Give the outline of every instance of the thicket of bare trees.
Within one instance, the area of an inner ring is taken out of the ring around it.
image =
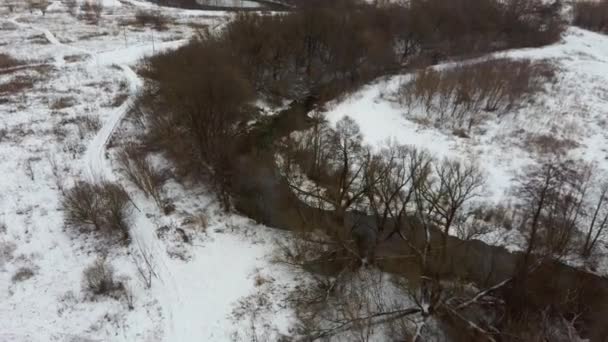
[[[377,76],[389,73],[431,56],[436,59],[458,55],[491,51],[518,46],[542,45],[556,40],[561,30],[555,6],[546,5],[539,1],[460,0],[456,3],[433,0],[419,0],[399,5],[375,6],[356,1],[343,0],[318,3],[284,15],[262,16],[255,14],[239,14],[218,37],[202,36],[174,52],[151,58],[143,69],[150,80],[139,102],[146,116],[151,144],[164,151],[176,164],[181,174],[209,179],[226,209],[230,207],[231,165],[240,139],[246,131],[246,123],[254,112],[249,104],[256,96],[273,101],[301,99],[313,95],[318,102],[330,99]],[[344,209],[365,196],[359,195],[346,199],[350,175],[345,175],[344,184],[337,185],[333,201]],[[456,35],[467,38],[459,44],[449,48]],[[474,10],[461,11],[474,5]]]
[[[588,258],[597,243],[597,237],[603,234],[607,223],[606,186],[596,191],[591,166],[570,161],[549,163],[527,169],[522,174],[515,193],[520,202],[508,216],[527,239],[523,251],[512,268],[497,270],[492,266],[477,275],[474,286],[461,283],[468,275],[459,270],[458,261],[467,254],[451,236],[464,227],[475,228],[481,215],[474,212],[471,200],[482,193],[483,176],[474,165],[452,160],[437,160],[424,151],[391,143],[375,152],[363,145],[357,126],[351,119],[345,118],[332,130],[321,121],[308,131],[285,138],[279,145],[277,163],[293,191],[311,206],[331,212],[337,222],[333,227],[311,218],[310,226],[323,225],[332,229],[322,234],[302,234],[292,246],[284,246],[282,260],[288,264],[316,272],[313,285],[295,291],[292,299],[299,308],[302,321],[301,334],[317,338],[349,333],[349,338],[366,341],[377,326],[390,324],[405,329],[400,336],[422,340],[435,330],[424,326],[441,321],[452,327],[466,328],[461,337],[497,341],[514,337],[565,340],[576,337],[575,321],[585,310],[574,288],[571,297],[560,298],[551,309],[537,306],[528,286],[537,288],[540,280],[534,274],[540,268],[564,257],[579,254]],[[383,302],[374,293],[374,287],[385,288],[386,284],[353,285],[352,278],[364,271],[359,265],[375,264],[382,265],[396,261],[407,280],[400,295],[408,299],[399,304]],[[396,240],[408,247],[398,253],[394,251]],[[566,311],[575,319],[562,318]],[[367,224],[367,233],[359,229]]]
[[[484,113],[495,113],[499,115],[505,111],[519,105],[528,98],[541,90],[543,85],[553,77],[553,67],[547,63],[540,62],[520,61],[505,59],[490,59],[482,62],[451,67],[441,70],[430,68],[423,69],[415,74],[411,79],[407,79],[398,91],[398,99],[407,109],[410,115],[421,115],[439,126],[447,126],[453,129],[460,129],[469,130],[484,119]]]
[[[608,32],[608,1],[604,0],[583,0],[574,2],[574,18],[573,23],[578,26],[595,31],[604,32]]]
[[[394,235],[403,236],[402,227],[414,216],[418,222],[430,235],[432,229],[441,234],[441,249],[446,250],[448,236],[454,233],[456,225],[465,223],[471,214],[463,210],[465,203],[478,194],[483,183],[483,176],[475,165],[452,160],[437,161],[428,154],[413,147],[390,143],[378,152],[372,152],[371,148],[363,144],[357,124],[348,116],[337,123],[335,131],[324,126],[323,122],[303,135],[284,139],[279,149],[279,161],[280,167],[289,185],[297,195],[315,208],[332,210],[338,223],[338,231],[329,233],[342,242],[351,239],[352,227],[347,227],[346,218],[348,212],[356,210],[374,216],[377,232],[375,238],[363,237],[369,240],[364,243],[364,252],[359,251],[359,258],[366,259],[373,256],[377,243]]]

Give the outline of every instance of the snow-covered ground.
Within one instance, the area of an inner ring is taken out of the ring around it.
[[[15,92],[0,92],[0,286],[0,341],[218,341],[251,340],[252,327],[269,338],[286,332],[293,320],[290,311],[277,306],[291,285],[293,275],[271,261],[274,241],[283,237],[274,230],[260,226],[243,217],[221,214],[209,193],[201,189],[187,189],[176,183],[167,184],[168,195],[177,207],[174,214],[166,216],[150,201],[125,182],[108,156],[112,155],[111,141],[117,130],[128,133],[122,118],[142,81],[132,69],[138,60],[146,55],[181,46],[201,24],[216,28],[227,20],[225,14],[167,9],[172,22],[164,33],[123,23],[139,9],[139,2],[105,0],[106,6],[99,25],[91,25],[73,18],[58,3],[45,15],[19,8],[12,13],[0,6],[0,53],[7,53],[30,66],[16,70],[0,70],[0,86],[18,80],[30,80],[32,85]],[[78,179],[117,180],[126,185],[136,207],[131,216],[133,243],[128,247],[102,248],[96,241],[65,228],[60,208],[61,188],[70,186]],[[127,301],[104,297],[90,298],[82,288],[83,270],[103,253],[132,297],[131,309]],[[275,299],[258,310],[255,303],[248,306],[255,315],[234,315],[248,300],[265,292],[272,292]],[[138,274],[137,265],[143,263],[144,256],[151,260],[156,274],[149,290]],[[163,236],[159,232],[182,228],[189,237],[189,242]]]
[[[262,6],[255,1],[241,0],[197,0],[197,3],[202,4],[200,5],[215,6],[235,7],[246,8],[257,8]]]
[[[413,145],[428,150],[438,158],[460,158],[478,163],[485,174],[486,180],[481,201],[497,204],[508,205],[513,198],[510,192],[525,167],[557,156],[545,153],[529,142],[536,137],[550,136],[560,141],[567,142],[560,158],[570,158],[591,163],[596,167],[595,176],[597,182],[605,180],[608,170],[608,137],[606,111],[608,107],[608,36],[595,33],[571,26],[565,33],[561,42],[547,47],[515,50],[495,54],[495,57],[548,61],[557,67],[556,81],[546,86],[544,92],[534,96],[533,101],[520,108],[498,116],[491,117],[473,130],[469,138],[458,137],[450,130],[439,129],[418,120],[395,100],[395,94],[399,86],[410,79],[412,75],[398,75],[376,81],[342,100],[327,105],[325,116],[332,125],[345,116],[350,116],[360,125],[365,141],[374,146],[379,146],[392,139],[404,144]],[[514,232],[495,232],[485,238],[487,242],[505,244],[524,242],[518,236],[508,236],[509,242],[505,242],[505,236]],[[453,63],[436,68],[451,67]]]

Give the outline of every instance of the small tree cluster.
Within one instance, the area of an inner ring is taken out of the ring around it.
[[[415,74],[411,80],[407,80],[400,88],[398,92],[399,99],[408,109],[409,113],[420,111],[437,124],[443,126],[448,125],[455,129],[469,129],[481,120],[483,112],[500,112],[518,105],[524,100],[540,90],[545,82],[552,78],[552,67],[546,63],[533,63],[529,61],[518,61],[506,59],[493,59],[477,63],[457,66],[438,71],[432,68],[423,69]]]
[[[30,12],[34,10],[40,10],[44,16],[46,14],[46,10],[49,5],[49,1],[47,0],[27,0],[27,5],[30,11]]]
[[[65,222],[70,227],[83,231],[100,233],[110,238],[125,242],[129,241],[129,228],[128,224],[129,204],[129,197],[125,190],[120,186],[116,184],[106,182],[99,184],[95,184],[84,182],[79,182],[64,193],[62,201],[62,207],[64,211]]]
[[[528,260],[540,257],[560,258],[573,252],[577,252],[584,257],[589,257],[593,252],[608,223],[608,208],[606,204],[606,195],[608,188],[605,184],[598,184],[593,178],[592,168],[584,163],[580,165],[571,160],[563,162],[550,162],[529,168],[527,173],[523,174],[518,189],[518,194],[523,203],[518,219],[522,228],[528,235],[528,242],[525,255]]]
[[[163,209],[165,204],[162,187],[167,179],[167,172],[155,166],[150,162],[145,153],[137,146],[133,144],[128,144],[119,154],[117,160],[123,172],[131,183],[132,183],[146,195],[146,197],[151,197],[155,202],[159,208]]]

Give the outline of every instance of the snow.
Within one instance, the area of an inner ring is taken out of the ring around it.
[[[270,338],[287,331],[294,320],[289,309],[278,306],[293,283],[292,272],[271,262],[275,239],[281,239],[283,234],[239,216],[222,214],[209,191],[175,183],[167,184],[168,197],[175,203],[176,212],[168,217],[126,181],[112,161],[116,141],[131,139],[132,126],[123,117],[142,82],[132,68],[144,56],[179,47],[194,33],[188,23],[193,21],[218,28],[228,19],[223,14],[166,9],[175,22],[167,32],[120,26],[119,17],[109,13],[103,15],[100,26],[89,25],[73,18],[56,5],[58,10],[45,14],[24,12],[11,14],[0,12],[0,42],[3,52],[26,61],[27,67],[0,74],[0,85],[17,77],[32,77],[35,81],[32,89],[12,95],[0,94],[0,130],[7,132],[0,140],[0,186],[3,190],[0,196],[0,341],[223,341],[248,340],[252,322],[269,330]],[[130,247],[103,247],[95,240],[65,228],[60,208],[61,188],[70,186],[78,179],[117,181],[125,185],[137,209],[132,209],[131,220],[133,241]],[[129,308],[125,300],[101,297],[92,299],[82,289],[82,271],[101,254],[106,254],[117,275],[133,297],[133,309]],[[248,319],[236,319],[234,313],[243,300],[263,293],[271,298],[271,307]],[[137,265],[144,254],[153,260],[156,275],[149,290],[138,276]],[[191,243],[158,237],[158,227],[182,227],[191,238]],[[208,222],[206,230],[185,225],[186,218],[203,214]],[[24,268],[32,271],[32,277],[16,280],[15,275]],[[138,7],[122,6],[121,16],[133,15]],[[79,124],[81,118],[100,123],[98,129]],[[270,279],[269,285],[258,286],[255,279],[260,276]],[[61,98],[68,98],[74,105],[55,106]],[[128,100],[113,105],[116,98],[124,95]]]
[[[328,105],[324,114],[332,125],[345,116],[350,116],[360,125],[365,141],[377,148],[389,140],[393,140],[428,150],[438,158],[460,159],[477,163],[485,173],[486,181],[478,202],[507,205],[516,201],[511,191],[525,168],[552,158],[568,158],[590,162],[597,168],[596,177],[599,181],[606,176],[608,171],[608,139],[605,114],[608,107],[608,37],[570,26],[559,43],[545,47],[513,50],[462,62],[469,64],[484,60],[489,57],[521,59],[550,62],[558,68],[555,84],[547,84],[543,93],[535,95],[533,101],[499,116],[491,116],[472,131],[470,138],[462,138],[455,135],[451,131],[429,125],[410,113],[396,101],[395,94],[399,85],[409,80],[411,75],[398,75],[380,79],[362,88],[346,98]],[[529,143],[529,138],[546,135],[572,143],[561,156],[548,155]],[[480,238],[489,243],[506,245],[509,249],[517,249],[524,241],[520,235],[498,229]],[[459,63],[448,63],[434,67],[438,69],[453,67]]]
[[[486,171],[488,196],[496,202],[504,200],[506,193],[513,184],[514,178],[523,167],[540,161],[543,157],[521,142],[526,134],[549,134],[573,140],[580,146],[569,151],[569,156],[573,158],[581,157],[590,162],[595,162],[604,170],[608,170],[608,161],[604,158],[607,150],[603,114],[608,102],[606,83],[608,76],[608,53],[608,37],[576,28],[569,28],[561,43],[542,48],[517,50],[494,54],[495,57],[524,58],[535,60],[551,60],[559,69],[557,83],[552,86],[533,103],[526,107],[487,121],[469,138],[460,138],[447,131],[426,125],[406,115],[406,110],[397,103],[392,96],[402,82],[407,81],[409,75],[401,75],[379,80],[363,88],[344,100],[330,105],[325,115],[332,125],[345,116],[350,116],[360,125],[366,141],[377,148],[388,140],[393,139],[401,143],[425,148],[439,158],[465,158],[479,162]],[[450,63],[436,68],[449,67],[455,63]]]

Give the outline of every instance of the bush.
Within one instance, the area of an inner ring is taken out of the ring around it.
[[[167,17],[163,15],[158,11],[151,11],[139,10],[135,15],[135,20],[138,25],[142,26],[146,26],[150,25],[155,29],[159,31],[166,30],[169,21]]]
[[[114,279],[114,270],[112,266],[107,263],[105,258],[97,258],[94,263],[87,267],[84,271],[83,286],[86,292],[87,292],[94,296],[108,296],[115,297],[121,293],[124,289],[122,283],[118,282]]]
[[[575,2],[574,7],[574,17],[573,24],[590,30],[601,32],[608,32],[608,1],[604,0],[597,1],[584,0]]]
[[[418,35],[422,50],[435,60],[444,56],[479,54],[493,51],[518,47],[542,46],[559,40],[563,25],[560,15],[560,6],[559,1],[550,2],[539,0],[508,0],[504,1],[492,0],[416,0],[411,1],[406,25],[407,29]]]
[[[93,184],[85,182],[79,182],[73,187],[65,192],[62,201],[66,224],[71,227],[85,231],[101,233],[111,238],[125,242],[129,240],[129,228],[127,223],[129,204],[129,196],[121,186],[110,183]]]
[[[7,54],[3,53],[0,53],[0,69],[15,67],[23,64],[24,63],[20,61]]]
[[[32,77],[28,76],[18,76],[4,83],[0,83],[0,95],[13,95],[24,92],[26,90],[33,88],[36,80]]]

